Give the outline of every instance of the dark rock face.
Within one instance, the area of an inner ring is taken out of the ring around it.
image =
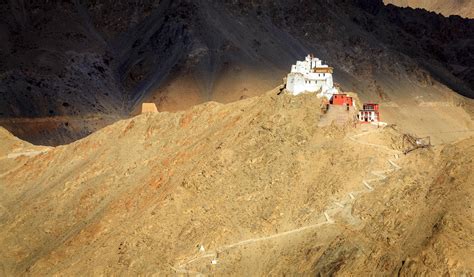
[[[458,16],[453,16],[446,18],[440,15],[422,10],[404,9],[400,9],[393,6],[388,6],[376,19],[383,24],[395,27],[389,32],[378,31],[377,36],[385,43],[394,49],[407,55],[416,60],[420,63],[438,79],[456,91],[470,98],[474,98],[474,84],[472,74],[469,74],[474,67],[474,20],[470,19],[464,19]],[[458,80],[452,81],[443,77],[433,69],[433,67],[442,67]],[[396,37],[396,40],[389,37]],[[401,34],[398,30],[402,30]]]
[[[0,66],[2,77],[0,85],[1,97],[0,107],[1,117],[39,117],[55,115],[75,115],[87,113],[118,113],[121,109],[120,105],[122,96],[121,88],[110,65],[113,58],[106,52],[106,45],[87,23],[87,19],[82,17],[82,11],[74,4],[66,2],[57,5],[47,1],[29,1],[21,5],[23,1],[16,3],[4,4],[0,7],[2,15],[2,21],[0,25],[2,32],[0,58],[2,62]],[[61,106],[63,102],[71,103],[68,107]]]
[[[474,98],[474,85],[470,73],[474,66],[474,53],[473,49],[474,41],[474,20],[464,19],[458,16],[444,17],[438,14],[418,9],[400,8],[390,5],[385,7],[382,1],[368,0],[358,0],[354,1],[342,1],[320,5],[311,1],[303,1],[280,11],[279,18],[284,21],[292,34],[299,35],[301,39],[311,43],[325,45],[325,49],[330,53],[328,42],[332,41],[336,44],[342,43],[344,47],[336,46],[336,49],[348,56],[347,59],[334,59],[335,53],[330,59],[336,67],[341,65],[346,66],[353,58],[363,65],[368,63],[372,65],[387,62],[382,56],[391,56],[398,64],[408,57],[414,64],[406,67],[419,67],[429,72],[436,79],[461,94],[470,98]],[[350,55],[358,49],[363,58]],[[314,18],[311,14],[323,14],[325,18]],[[309,38],[301,38],[305,34],[310,34]],[[306,7],[302,12],[299,5]],[[384,65],[391,67],[390,61]],[[298,18],[288,14],[293,15],[299,14]]]
[[[214,99],[215,84],[221,80],[223,71],[230,68],[244,68],[253,72],[273,72],[271,83],[278,85],[291,64],[309,52],[313,52],[335,66],[339,83],[350,88],[356,87],[369,97],[387,89],[383,83],[383,78],[397,78],[403,81],[403,76],[413,71],[422,72],[424,84],[431,78],[444,84],[463,95],[473,98],[474,38],[474,21],[455,17],[447,18],[420,10],[404,9],[383,5],[382,1],[373,0],[335,1],[234,1],[184,1],[158,0],[132,1],[54,1],[39,0],[35,1],[11,1],[0,5],[0,118],[21,117],[80,116],[93,114],[126,115],[150,93],[161,93],[160,88],[173,82],[178,76],[189,75],[193,77],[204,101]],[[388,91],[386,100],[393,97]]]

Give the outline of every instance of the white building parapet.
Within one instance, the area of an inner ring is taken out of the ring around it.
[[[333,77],[333,68],[323,64],[321,60],[309,54],[304,61],[297,61],[295,65],[292,66],[291,70],[286,79],[286,88],[289,93],[293,95],[297,95],[305,92],[312,93],[318,93],[318,97],[325,97],[331,99],[332,95],[339,92],[334,86]]]

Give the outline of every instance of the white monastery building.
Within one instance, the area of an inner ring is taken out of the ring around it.
[[[293,95],[297,95],[305,92],[314,93],[319,92],[318,96],[327,98],[328,100],[331,99],[332,95],[338,93],[338,90],[334,87],[333,78],[333,68],[323,64],[321,60],[309,54],[304,61],[297,61],[296,65],[292,66],[291,70],[286,79],[286,90]]]

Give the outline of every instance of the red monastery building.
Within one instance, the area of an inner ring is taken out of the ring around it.
[[[366,103],[363,105],[363,109],[359,111],[358,116],[359,121],[364,122],[370,123],[371,122],[379,122],[380,120],[379,104],[371,103]]]
[[[344,105],[353,106],[353,98],[347,95],[347,94],[340,93],[338,94],[334,94],[331,99],[330,104],[335,105]]]

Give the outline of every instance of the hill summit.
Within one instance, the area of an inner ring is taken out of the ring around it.
[[[451,274],[458,275],[473,273],[474,263],[468,252],[473,231],[471,210],[474,144],[472,138],[456,144],[418,150],[406,155],[401,154],[402,134],[394,127],[380,128],[370,125],[355,127],[352,123],[319,127],[321,102],[313,93],[297,96],[277,95],[276,91],[226,105],[210,102],[179,113],[151,113],[120,121],[71,144],[52,148],[34,149],[3,130],[0,134],[1,145],[14,145],[0,151],[0,268],[2,275],[100,275],[129,274],[147,275],[194,274],[239,275],[295,274],[314,275],[350,274],[363,275],[369,272],[385,275]]]

